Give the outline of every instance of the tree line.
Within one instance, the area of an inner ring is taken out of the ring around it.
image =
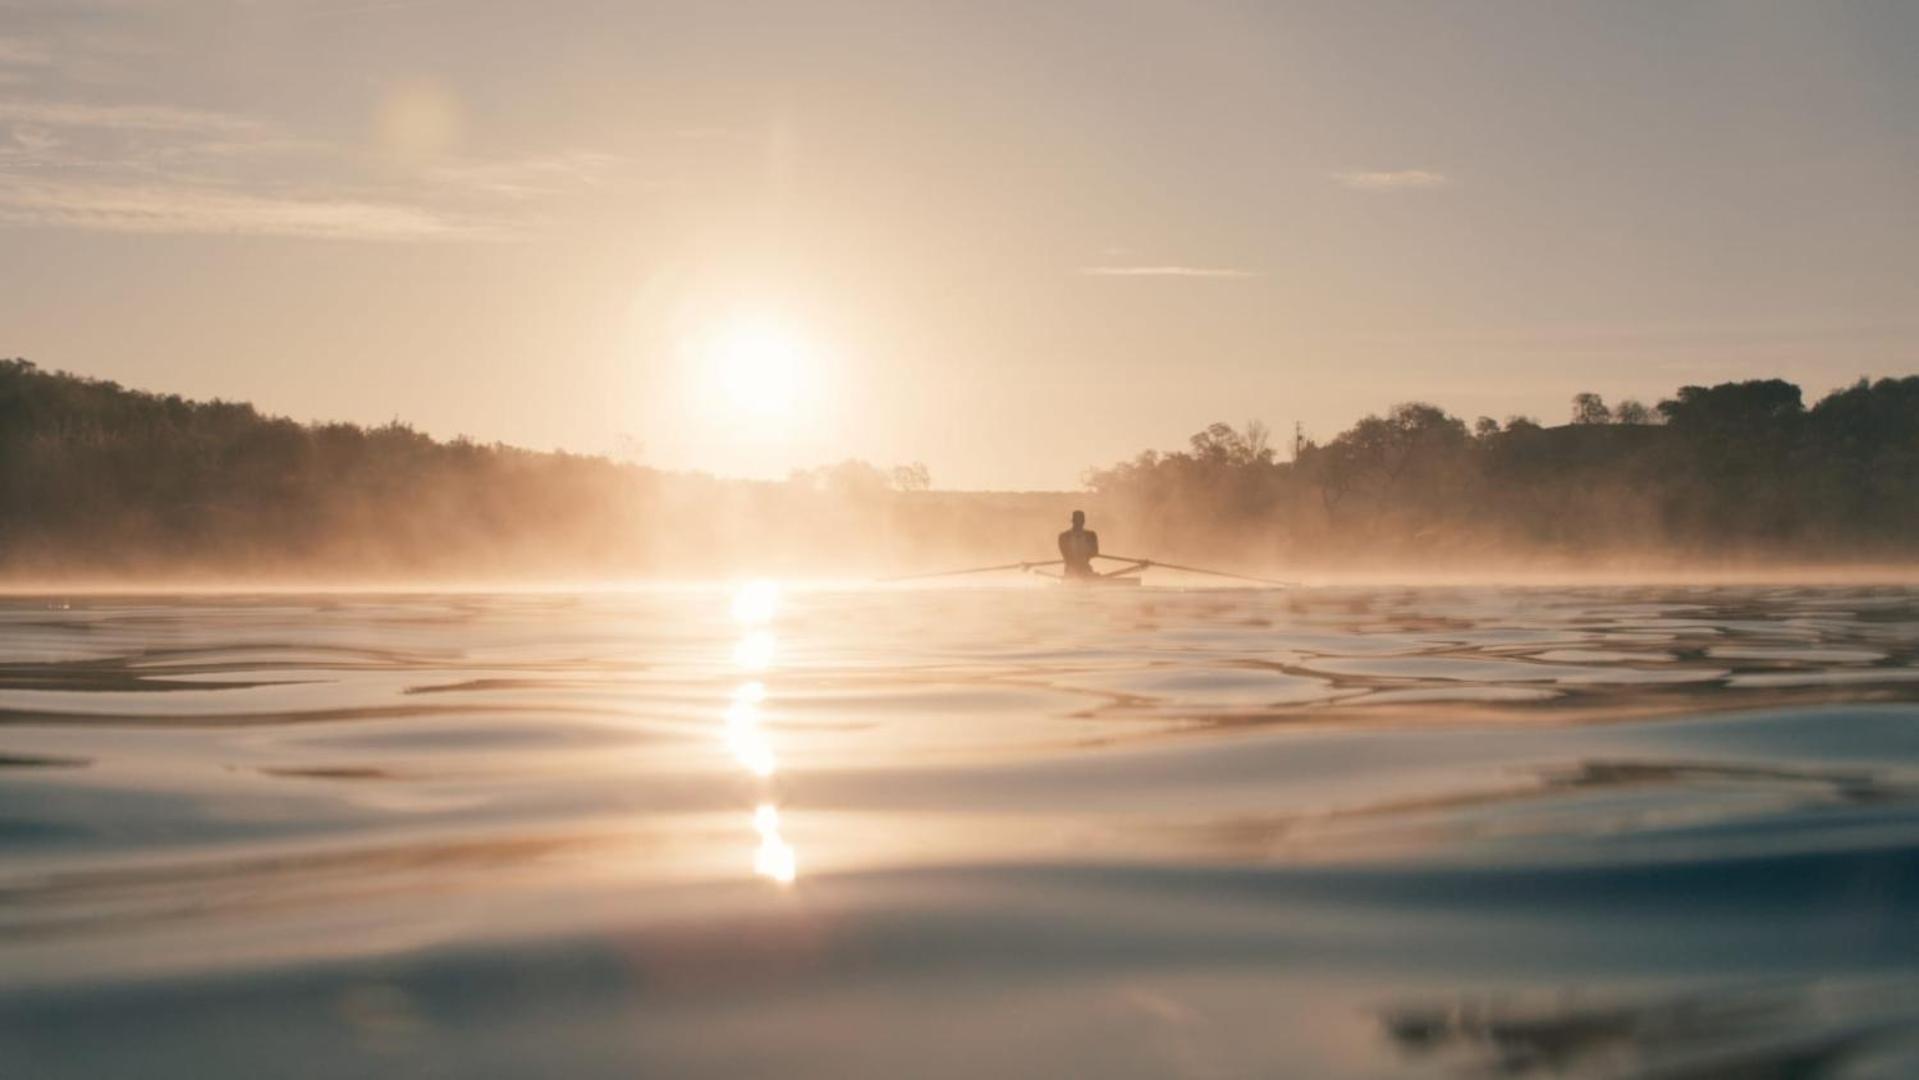
[[[193,401],[38,368],[27,360],[0,360],[0,571],[17,579],[47,576],[138,578],[143,576],[389,578],[418,575],[470,579],[724,573],[736,568],[815,570],[855,565],[845,536],[912,536],[896,504],[901,496],[931,497],[928,471],[918,463],[887,471],[857,460],[797,473],[781,484],[665,472],[595,456],[432,438],[404,424],[303,423],[262,414],[246,403]],[[935,505],[931,517],[964,534],[1003,505],[968,515]]]
[[[1860,381],[1806,407],[1799,387],[1777,378],[1682,388],[1652,408],[1630,400],[1609,408],[1597,393],[1575,395],[1569,424],[1547,428],[1528,418],[1462,420],[1431,404],[1414,402],[1362,420],[1324,443],[1299,439],[1290,460],[1280,461],[1263,424],[1215,424],[1193,436],[1186,451],[1155,453],[1087,473],[1086,483],[1110,508],[1166,546],[1224,548],[1271,562],[1413,559],[1460,561],[1517,554],[1568,559],[1636,554],[1675,559],[1782,558],[1828,561],[1897,559],[1919,553],[1919,376]]]
[[[1230,556],[1250,568],[1415,560],[1472,563],[1523,555],[1575,560],[1657,551],[1677,558],[1770,557],[1835,561],[1910,558],[1919,548],[1919,377],[1859,382],[1806,407],[1797,386],[1777,379],[1686,387],[1654,407],[1577,395],[1568,424],[1548,427],[1526,418],[1464,420],[1428,403],[1409,403],[1364,419],[1324,443],[1299,438],[1283,460],[1264,424],[1212,424],[1177,452],[1152,452],[1085,474],[1085,491],[1021,494],[936,492],[922,464],[883,469],[858,460],[796,473],[784,482],[726,480],[617,463],[602,457],[431,438],[405,425],[302,424],[237,403],[192,401],[0,360],[0,572],[16,577],[89,576],[569,578],[766,572],[863,574],[1046,555],[1068,509],[1085,507],[1111,543],[1162,557]]]

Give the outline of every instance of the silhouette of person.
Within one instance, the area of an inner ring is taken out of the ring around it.
[[[1063,561],[1063,573],[1066,578],[1081,579],[1097,577],[1098,573],[1093,569],[1091,560],[1099,554],[1098,538],[1096,532],[1084,528],[1085,516],[1083,511],[1075,510],[1072,514],[1072,527],[1058,535],[1058,548]]]

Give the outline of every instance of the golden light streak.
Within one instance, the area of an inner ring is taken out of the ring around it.
[[[769,623],[777,612],[780,599],[780,588],[777,582],[765,580],[757,580],[744,583],[734,593],[731,610],[734,620],[746,626],[763,626]]]
[[[781,820],[778,808],[770,803],[762,803],[755,809],[754,826],[760,837],[760,845],[755,858],[755,873],[783,884],[791,884],[797,876],[797,863],[795,849],[781,836]]]
[[[770,776],[777,768],[777,759],[760,725],[760,704],[765,700],[765,688],[760,682],[749,682],[738,688],[726,715],[726,736],[729,747],[742,766],[761,777]]]
[[[769,631],[755,630],[743,636],[735,645],[732,662],[740,669],[752,672],[763,671],[770,666],[777,648],[777,641]]]
[[[769,696],[765,682],[754,679],[736,686],[724,715],[723,733],[728,748],[738,764],[764,782],[777,771],[778,761],[763,726],[761,708]],[[758,580],[740,584],[731,597],[730,614],[744,632],[735,644],[732,658],[735,666],[748,672],[759,672],[771,666],[777,643],[769,628],[779,608],[780,588],[776,581]],[[781,835],[778,805],[765,799],[769,787],[762,785],[762,799],[755,808],[752,821],[760,840],[753,859],[753,873],[784,886],[793,882],[797,873],[796,853]]]

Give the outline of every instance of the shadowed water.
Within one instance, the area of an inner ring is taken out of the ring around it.
[[[1919,1068],[1919,591],[1898,588],[1294,590],[803,589],[762,586],[575,594],[16,598],[0,601],[0,1062],[9,1077],[851,1075],[1905,1077]]]

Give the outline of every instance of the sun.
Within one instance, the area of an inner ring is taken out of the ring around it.
[[[769,321],[740,320],[724,327],[707,342],[702,360],[713,397],[722,410],[742,419],[768,421],[792,417],[806,388],[809,353],[802,338],[791,329]]]

